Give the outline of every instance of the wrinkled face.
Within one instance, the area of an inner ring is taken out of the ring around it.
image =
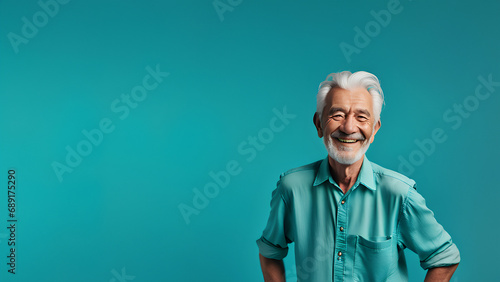
[[[324,142],[330,157],[334,160],[341,164],[350,165],[360,160],[368,149],[369,145],[373,142],[376,133],[380,127],[380,122],[375,123],[375,117],[373,111],[373,102],[372,97],[366,89],[362,88],[355,88],[348,90],[336,87],[331,89],[325,98],[325,105],[321,118],[316,114],[314,118],[314,122],[318,132],[319,138],[324,137]]]

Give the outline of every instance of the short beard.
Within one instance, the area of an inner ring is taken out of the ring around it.
[[[341,153],[348,151],[352,151],[352,148],[345,146],[340,145],[339,150],[333,143],[333,136],[324,136],[324,142],[329,156],[336,161],[341,164],[346,165],[351,165],[355,163],[361,159],[367,151],[370,145],[369,139],[362,140],[357,142],[363,142],[362,146],[357,153],[353,157]]]

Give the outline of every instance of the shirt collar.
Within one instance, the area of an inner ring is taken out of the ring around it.
[[[365,156],[363,162],[361,169],[356,182],[353,187],[357,187],[360,183],[361,184],[371,190],[376,190],[375,182],[371,163]],[[332,184],[337,185],[333,179],[330,173],[329,167],[328,156],[321,162],[314,181],[313,186],[317,186],[321,184],[327,180]]]

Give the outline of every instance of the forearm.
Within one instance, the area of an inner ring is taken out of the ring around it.
[[[433,268],[429,269],[425,278],[424,282],[445,282],[450,281],[451,278],[453,274],[458,266],[458,264],[457,264],[449,266]]]
[[[260,262],[265,282],[285,282],[285,275],[284,264],[282,260],[278,260],[267,258],[259,254]]]

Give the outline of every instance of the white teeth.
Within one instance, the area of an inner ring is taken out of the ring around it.
[[[338,140],[344,143],[353,143],[357,142],[357,140],[349,139],[345,139],[337,138]]]

